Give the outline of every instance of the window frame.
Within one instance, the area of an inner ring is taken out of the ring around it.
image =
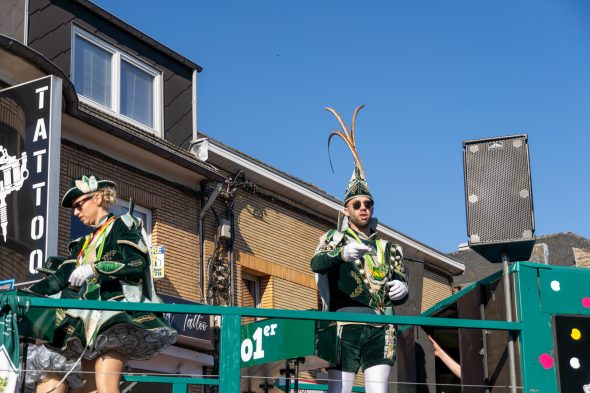
[[[246,274],[242,273],[242,280],[245,281],[250,281],[254,283],[254,308],[261,308],[262,297],[261,288],[260,277],[255,276],[250,274]]]
[[[71,80],[75,81],[75,71],[76,39],[80,38],[102,49],[111,54],[111,108],[78,93],[78,99],[84,103],[105,112],[114,117],[131,124],[148,132],[162,138],[163,122],[162,110],[163,96],[163,77],[162,72],[131,55],[97,37],[76,25],[72,25],[71,46]],[[153,77],[152,89],[153,99],[153,127],[148,126],[121,113],[121,62],[124,61]]]

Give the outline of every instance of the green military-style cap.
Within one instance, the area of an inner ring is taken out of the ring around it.
[[[68,189],[64,195],[61,203],[63,207],[71,208],[74,200],[81,196],[95,192],[100,189],[107,188],[116,188],[116,185],[113,181],[100,179],[97,175],[92,175],[88,176],[85,175],[70,181],[68,185]]]

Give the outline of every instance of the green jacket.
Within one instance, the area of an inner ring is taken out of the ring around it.
[[[99,287],[97,292],[82,294],[80,298],[94,300],[118,300],[124,298],[123,287],[123,281],[127,285],[142,287],[146,269],[149,269],[149,254],[140,231],[128,217],[120,217],[114,220],[111,230],[104,240],[102,248],[97,250],[96,261],[92,264],[96,274],[96,282]],[[70,256],[63,261],[54,273],[30,287],[30,291],[44,295],[51,295],[67,289],[72,290],[68,280],[70,275],[76,267],[76,260],[86,238],[92,237],[98,228],[92,231],[85,237],[74,240],[69,245]],[[112,214],[104,218],[109,219]]]
[[[146,270],[150,268],[149,261],[149,252],[138,227],[130,220],[130,216],[125,217],[119,217],[113,222],[111,230],[104,240],[102,248],[97,251],[96,260],[92,265],[96,273],[99,290],[98,294],[86,292],[82,297],[87,299],[106,300],[119,300],[124,298],[123,285],[142,286]],[[69,246],[71,258],[75,259],[83,246],[86,237],[71,242]],[[94,235],[96,229],[86,236]]]
[[[391,308],[392,303],[388,296],[388,281],[395,280],[406,282],[406,271],[402,264],[403,258],[401,247],[392,242],[379,239],[376,232],[369,237],[359,234],[349,228],[344,233],[332,229],[323,235],[315,254],[311,261],[311,270],[318,274],[318,288],[327,311],[337,311],[345,307],[369,307],[380,313],[385,313],[385,308]],[[347,262],[342,259],[342,251],[345,245],[359,241],[377,250],[378,261],[377,268],[381,267],[382,273],[377,272],[377,279],[371,278],[371,267],[368,261]],[[322,282],[322,278],[326,278],[327,287]],[[378,275],[386,274],[384,278]]]

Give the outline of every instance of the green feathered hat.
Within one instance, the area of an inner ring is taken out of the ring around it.
[[[98,176],[94,175],[88,176],[84,175],[80,177],[72,180],[68,183],[68,189],[64,195],[61,203],[63,207],[71,208],[74,200],[83,195],[92,193],[104,188],[116,188],[116,184],[112,181],[108,180],[101,180]]]
[[[349,201],[354,198],[360,196],[365,196],[373,200],[373,198],[369,190],[367,182],[362,174],[360,166],[355,166],[354,170],[345,192],[344,205]]]
[[[365,106],[361,105],[355,109],[352,120],[350,132],[348,130],[340,115],[332,108],[325,108],[336,117],[343,131],[333,131],[330,135],[328,141],[328,151],[332,137],[337,136],[341,137],[345,142],[353,154],[355,165],[353,172],[345,193],[344,202],[344,206],[350,200],[355,197],[361,196],[365,196],[373,200],[373,198],[369,190],[368,184],[366,180],[364,171],[358,154],[356,150],[355,139],[355,123],[358,112]]]

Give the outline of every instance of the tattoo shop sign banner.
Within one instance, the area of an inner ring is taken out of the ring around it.
[[[42,264],[48,255],[56,255],[57,249],[58,216],[59,204],[59,174],[61,127],[61,102],[62,80],[54,76],[48,76],[8,88],[0,91],[0,254],[8,257],[0,258],[0,279],[15,278],[17,282],[28,280]],[[2,277],[9,272],[16,277]]]
[[[163,316],[170,326],[178,331],[178,343],[195,349],[202,349],[211,350],[215,347],[213,346],[212,325],[212,316],[203,314],[192,314],[164,313]],[[169,295],[161,294],[159,296],[164,303],[173,304],[199,304],[195,302]]]

